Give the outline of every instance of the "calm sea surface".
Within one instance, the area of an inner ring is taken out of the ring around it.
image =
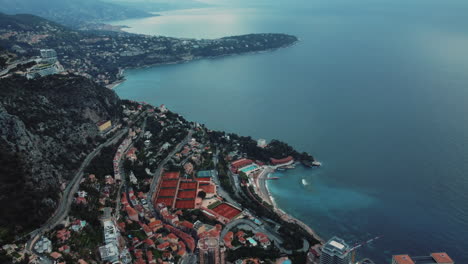
[[[326,239],[336,235],[344,238],[352,244],[382,234],[382,239],[358,252],[360,257],[370,257],[378,263],[388,263],[392,254],[403,253],[422,255],[435,251],[447,251],[457,263],[468,263],[468,85],[468,1],[401,0],[357,1],[288,1],[272,0],[255,3],[235,1],[227,7],[166,12],[161,17],[114,22],[130,26],[129,32],[180,37],[213,38],[229,35],[262,32],[277,32],[297,35],[301,40],[296,46],[272,52],[197,61],[185,64],[162,66],[126,71],[127,81],[115,89],[121,97],[165,105],[192,120],[207,124],[211,128],[260,138],[285,140],[300,150],[312,153],[324,166],[318,170],[301,168],[277,174],[281,179],[268,184],[279,206],[308,224]]]

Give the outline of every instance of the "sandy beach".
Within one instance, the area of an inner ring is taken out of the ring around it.
[[[274,200],[274,198],[272,197],[267,185],[267,177],[276,170],[270,166],[265,166],[261,173],[254,178],[255,188],[256,193],[266,202],[273,206],[274,210],[283,220],[287,222],[294,223],[300,226],[305,230],[312,236],[322,243],[326,242],[319,236],[317,234],[314,230],[307,225],[301,221],[289,215],[278,207]]]

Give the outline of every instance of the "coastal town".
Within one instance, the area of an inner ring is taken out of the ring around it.
[[[289,216],[276,206],[268,191],[266,181],[279,179],[272,176],[275,170],[285,170],[304,165],[297,158],[299,154],[283,143],[274,141],[268,143],[262,139],[256,140],[210,130],[200,124],[186,121],[183,117],[170,111],[163,105],[155,108],[145,103],[127,101],[122,106],[123,120],[104,120],[96,124],[96,128],[106,140],[101,153],[88,162],[86,168],[69,184],[68,195],[64,195],[66,210],[56,212],[46,224],[31,234],[24,244],[9,244],[1,247],[19,263],[27,257],[29,263],[120,263],[124,264],[169,263],[355,263],[355,252],[362,244],[352,247],[336,236],[327,242],[318,237],[312,230],[300,221]],[[433,253],[427,259],[432,259],[434,264],[453,263],[447,253]],[[395,256],[394,264],[406,264],[410,256]],[[261,160],[257,159],[275,152],[283,157],[276,156]],[[320,163],[310,158],[312,166],[319,167]],[[244,151],[248,145],[255,147],[255,151]],[[358,263],[374,263],[369,259],[363,259]],[[345,262],[333,262],[337,257],[343,258]],[[290,151],[282,152],[277,149],[286,149]]]
[[[156,107],[147,103],[119,99],[115,96],[115,114],[91,123],[93,138],[84,136],[79,155],[71,178],[59,177],[60,190],[54,194],[57,199],[54,211],[47,220],[30,229],[21,229],[10,242],[1,245],[0,253],[13,263],[52,264],[78,263],[83,264],[107,263],[118,264],[216,264],[233,263],[240,264],[263,263],[288,264],[373,264],[373,260],[357,255],[358,250],[365,245],[378,242],[383,237],[366,235],[363,241],[347,241],[337,236],[324,240],[310,227],[281,209],[275,202],[268,188],[269,181],[282,181],[276,172],[292,170],[300,166],[316,171],[323,165],[308,153],[298,151],[282,141],[259,139],[213,130],[200,123],[190,122],[164,105]],[[100,84],[99,88],[115,95],[110,89],[122,81],[124,69],[167,63],[177,63],[202,58],[268,50],[293,44],[297,41],[297,37],[281,34],[255,34],[210,40],[181,39],[130,34],[122,32],[77,32],[31,17],[21,17],[38,23],[31,29],[14,23],[0,26],[0,44],[7,43],[7,50],[0,50],[0,81],[22,79],[29,84],[44,79],[70,84],[83,82],[87,88],[91,85],[85,81]],[[405,254],[391,256],[391,264],[455,264],[446,252],[427,252],[422,257]],[[82,111],[84,116],[96,119],[98,114],[89,107]],[[99,100],[110,109],[109,97],[100,94]],[[43,96],[38,96],[46,105],[50,100]],[[45,125],[41,122],[38,129],[42,134]],[[61,105],[65,108],[69,106],[68,102]]]
[[[65,70],[72,74],[83,76],[103,85],[112,86],[123,80],[123,69],[142,67],[160,64],[188,62],[195,59],[269,50],[291,45],[297,41],[296,37],[284,34],[254,34],[213,39],[184,39],[167,37],[132,34],[121,31],[76,31],[37,17],[26,15],[11,16],[0,14],[0,20],[7,20],[0,24],[0,45],[11,51],[10,65],[14,64],[15,67],[11,67],[3,74],[21,72],[21,66],[32,62],[31,58],[38,56],[40,49],[53,49]],[[0,58],[3,53],[0,49]]]
[[[259,214],[249,207],[245,207],[239,198],[251,197],[250,201],[271,210],[278,210],[268,198],[265,203],[261,197],[270,197],[265,183],[276,168],[293,168],[296,162],[292,156],[264,161],[249,159],[239,146],[241,141],[237,136],[209,130],[197,123],[189,123],[180,116],[171,112],[163,105],[157,108],[143,103],[130,102],[121,106],[124,117],[121,124],[109,119],[95,124],[102,136],[110,140],[121,139],[119,144],[112,145],[113,153],[103,150],[74,181],[68,211],[48,222],[47,226],[38,232],[24,246],[10,245],[3,248],[16,256],[18,261],[28,254],[32,263],[198,263],[215,263],[259,261],[266,252],[274,259],[285,259],[296,250],[312,263],[318,257],[309,250],[316,248],[318,240],[313,240],[314,232],[300,240],[300,247],[295,249],[286,243],[280,223]],[[252,141],[260,151],[269,147],[265,140]],[[297,220],[282,214],[280,219],[297,224]],[[99,166],[104,163],[112,164],[108,171]]]

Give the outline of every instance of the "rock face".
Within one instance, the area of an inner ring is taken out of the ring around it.
[[[9,78],[0,80],[0,205],[0,216],[0,227],[8,227],[8,231],[20,231],[24,228],[30,228],[41,224],[50,214],[54,210],[60,191],[60,185],[70,179],[84,158],[101,139],[96,123],[103,120],[111,120],[116,124],[120,119],[120,100],[114,92],[82,77],[68,76],[51,76],[35,80],[28,80],[18,77]],[[3,240],[0,234],[0,242]]]

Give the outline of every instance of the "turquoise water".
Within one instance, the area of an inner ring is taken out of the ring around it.
[[[253,170],[257,169],[259,167],[256,165],[251,165],[249,166],[241,169],[239,170],[243,172],[246,173]]]
[[[207,38],[255,32],[283,32],[297,35],[302,40],[294,47],[261,54],[229,57],[126,71],[127,81],[116,89],[120,96],[167,106],[192,120],[207,124],[210,128],[229,131],[260,138],[285,140],[300,150],[312,153],[324,166],[319,169],[298,168],[275,174],[282,179],[267,183],[280,207],[307,223],[326,239],[334,235],[342,237],[351,244],[379,235],[384,237],[357,253],[361,256],[370,257],[378,263],[388,263],[392,254],[404,253],[424,255],[434,251],[446,251],[459,263],[467,263],[468,233],[468,66],[468,1],[405,0],[307,1],[295,0],[287,1],[273,0],[238,6],[247,2],[233,0],[230,8],[215,8],[164,13],[162,17],[125,21],[134,32],[162,35]]]

